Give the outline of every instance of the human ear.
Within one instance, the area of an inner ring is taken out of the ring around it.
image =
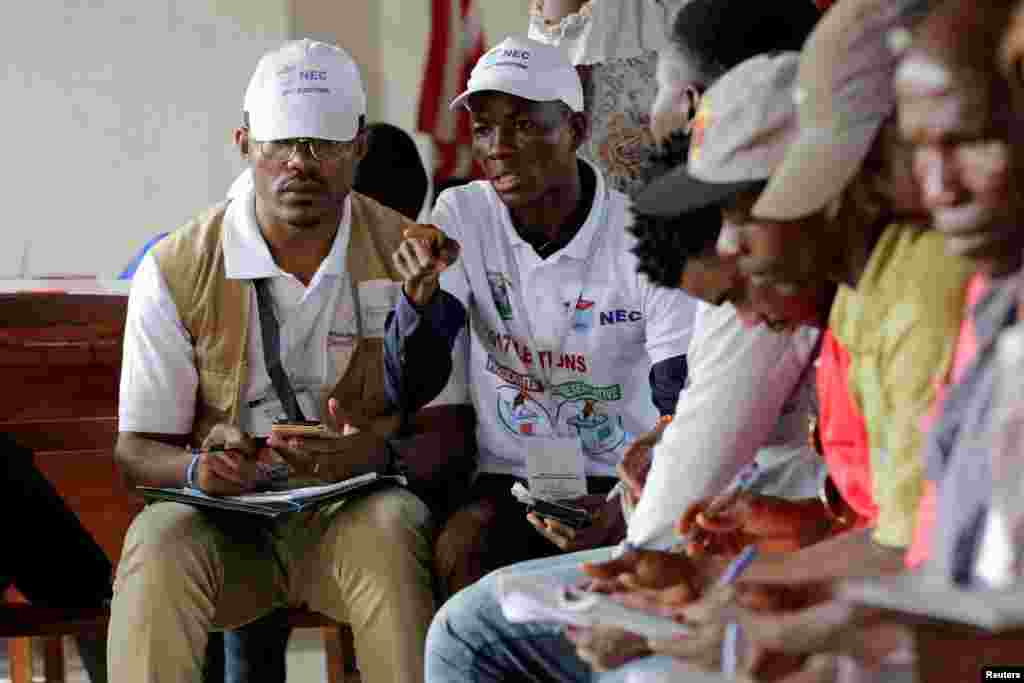
[[[570,129],[573,136],[574,146],[577,150],[584,143],[590,134],[591,124],[590,116],[583,112],[573,112],[570,116]]]
[[[234,143],[238,147],[240,154],[243,159],[248,159],[250,151],[249,136],[247,128],[236,128],[233,134]]]
[[[359,131],[353,141],[355,148],[355,157],[357,162],[362,161],[368,152],[369,138],[369,130],[363,126]]]
[[[680,130],[689,132],[698,110],[701,94],[700,89],[694,85],[689,84],[660,88],[652,107],[651,118],[651,131],[654,138],[658,142],[668,139],[672,133]]]

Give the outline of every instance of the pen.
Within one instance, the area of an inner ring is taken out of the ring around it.
[[[757,557],[758,551],[756,545],[748,545],[737,555],[729,565],[718,581],[718,587],[726,586],[734,584],[744,572]]]
[[[721,659],[722,663],[722,673],[729,678],[735,678],[738,672],[742,640],[742,631],[738,622],[730,621],[726,626],[722,647]],[[734,559],[720,578],[718,582],[719,586],[733,585],[756,558],[758,553],[756,545],[749,545]]]
[[[711,501],[704,512],[705,517],[710,517],[719,514],[729,507],[739,498],[740,494],[750,489],[757,480],[759,474],[759,470],[756,460],[744,468],[732,483],[727,487],[725,491]]]
[[[758,464],[755,460],[742,469],[735,479],[729,485],[724,492],[712,499],[703,513],[707,517],[719,514],[735,502],[741,493],[748,490],[757,482],[759,474]],[[620,545],[622,554],[631,551],[643,549],[643,545],[632,542],[627,539]],[[681,541],[684,545],[692,539],[688,536],[683,536]]]

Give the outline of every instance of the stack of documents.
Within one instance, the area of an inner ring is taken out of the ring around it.
[[[372,472],[331,484],[262,493],[255,493],[237,496],[212,496],[196,489],[186,488],[168,488],[138,487],[145,499],[152,501],[173,501],[201,507],[247,513],[274,518],[286,513],[299,512],[358,493],[362,494],[375,489],[393,485],[407,485],[405,477]]]
[[[558,583],[536,573],[520,575],[510,573],[499,575],[497,589],[498,599],[504,616],[511,622],[520,623],[536,621],[560,623],[580,627],[608,626],[618,628],[651,639],[670,639],[689,635],[692,631],[685,625],[663,616],[624,606],[606,595],[583,590],[577,587]]]

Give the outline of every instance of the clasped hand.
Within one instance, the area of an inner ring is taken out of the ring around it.
[[[423,307],[429,302],[438,289],[440,273],[457,260],[460,249],[458,242],[447,237],[445,233],[431,225],[417,225],[403,231],[403,240],[393,256],[393,262],[404,283],[404,290],[406,295],[415,306]]]
[[[201,447],[202,453],[199,457],[194,475],[194,484],[205,493],[219,496],[238,495],[253,491],[267,482],[266,469],[260,465],[271,465],[283,462],[282,458],[270,448],[261,445],[259,441],[242,432],[237,426],[229,424],[217,424],[208,434]]]

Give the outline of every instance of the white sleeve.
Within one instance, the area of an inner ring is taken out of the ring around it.
[[[791,335],[771,332],[764,326],[746,329],[730,304],[716,308],[702,303],[697,313],[697,331],[688,355],[690,383],[680,395],[674,418],[654,450],[653,463],[643,493],[629,525],[627,538],[632,544],[664,548],[678,541],[674,525],[692,503],[721,491],[757,455],[757,451],[771,435],[782,414],[783,406],[802,377],[809,360],[806,344]]]
[[[472,247],[463,236],[464,231],[460,221],[461,217],[456,205],[453,192],[449,190],[442,193],[437,202],[431,218],[431,222],[453,239],[457,240],[461,247],[463,256]],[[444,290],[458,299],[466,308],[468,313],[471,291],[462,256],[442,273],[440,279],[440,287]]]
[[[646,348],[652,365],[667,359],[687,353],[691,342],[697,306],[697,301],[682,290],[653,286],[643,275],[637,275],[643,303],[646,339]]]
[[[149,252],[145,256],[133,278],[126,319],[119,401],[119,431],[170,434],[186,434],[192,432],[198,383],[193,345],[181,321],[153,254]]]

